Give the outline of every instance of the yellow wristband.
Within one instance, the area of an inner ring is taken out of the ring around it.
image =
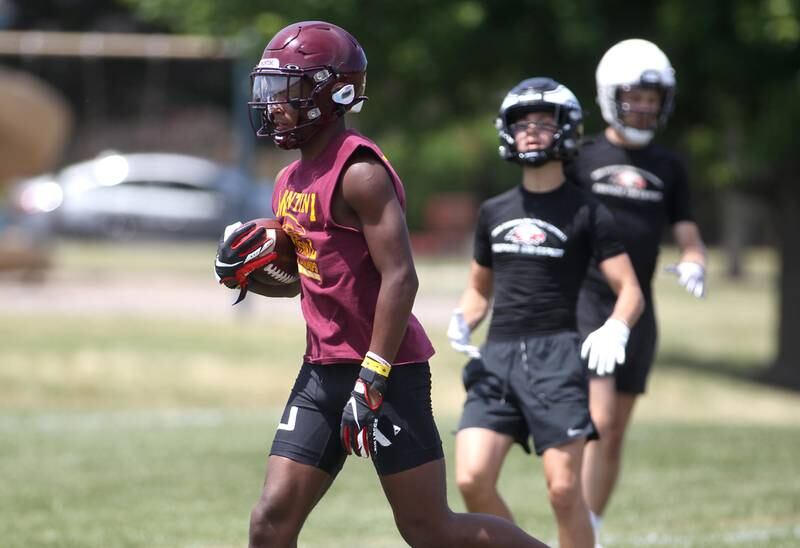
[[[388,378],[392,367],[388,362],[373,352],[367,352],[362,363],[362,367],[373,371],[378,374]]]

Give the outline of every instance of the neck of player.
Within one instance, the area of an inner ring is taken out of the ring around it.
[[[564,184],[565,180],[562,161],[550,161],[538,167],[527,166],[523,167],[523,175],[522,186],[527,191],[535,193],[545,193],[555,190]]]
[[[323,127],[310,139],[300,147],[301,157],[301,161],[311,161],[317,158],[324,152],[328,145],[333,139],[346,130],[345,122],[343,117],[340,117],[333,122]]]

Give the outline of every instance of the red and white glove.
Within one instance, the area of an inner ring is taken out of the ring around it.
[[[630,329],[624,322],[610,317],[602,326],[588,335],[581,348],[581,359],[588,359],[588,366],[590,370],[596,370],[598,375],[612,374],[616,365],[624,363],[625,359],[625,348],[629,337]]]
[[[698,263],[688,261],[684,261],[674,265],[664,267],[667,272],[674,274],[678,277],[678,282],[691,294],[697,298],[702,298],[705,294],[705,268]]]
[[[362,363],[362,369],[343,411],[340,427],[340,435],[343,446],[348,455],[353,454],[360,457],[369,458],[376,453],[375,431],[378,427],[378,423],[391,365],[376,354],[368,352]]]
[[[215,260],[215,275],[220,284],[232,289],[239,288],[240,293],[234,305],[244,299],[247,293],[248,277],[253,271],[268,264],[278,258],[275,249],[275,239],[268,237],[265,227],[257,227],[253,221],[246,223],[236,222],[226,227],[220,240]]]

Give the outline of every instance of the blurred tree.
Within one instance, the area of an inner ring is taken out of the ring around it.
[[[360,127],[380,141],[410,189],[409,219],[418,225],[423,203],[433,191],[470,189],[483,197],[516,182],[516,170],[497,161],[492,120],[504,92],[522,78],[536,74],[552,76],[572,87],[589,112],[588,129],[597,131],[603,125],[593,106],[595,66],[603,52],[618,40],[633,37],[649,38],[665,50],[678,70],[678,108],[665,138],[679,141],[692,160],[694,180],[703,187],[717,189],[747,185],[771,201],[781,242],[781,295],[778,355],[770,377],[800,388],[800,247],[792,241],[800,231],[800,161],[793,152],[793,131],[800,123],[800,0],[664,0],[653,2],[570,0],[459,0],[384,2],[361,0],[298,0],[272,3],[239,0],[124,0],[143,16],[179,31],[236,36],[254,64],[269,37],[288,23],[306,19],[325,19],[349,29],[364,46],[370,61],[368,93],[371,101],[358,121]]]

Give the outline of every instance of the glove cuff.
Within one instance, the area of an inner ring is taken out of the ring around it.
[[[625,321],[619,319],[613,318],[608,318],[604,324],[604,327],[609,331],[615,334],[621,340],[626,344],[629,337],[630,332],[630,328]]]
[[[389,375],[391,371],[391,366],[388,362],[378,355],[372,352],[367,352],[362,364],[361,370],[359,374],[359,378],[366,382],[372,387],[382,394],[385,392],[387,385]]]

